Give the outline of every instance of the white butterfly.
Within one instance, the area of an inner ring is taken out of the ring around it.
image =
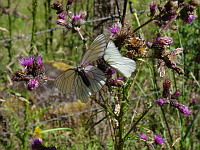
[[[131,76],[132,72],[134,72],[136,68],[136,64],[135,61],[126,57],[123,57],[120,53],[115,45],[112,41],[110,41],[107,46],[106,51],[105,49],[104,59],[108,64],[119,72],[124,76],[128,78],[129,77]]]
[[[71,68],[65,71],[59,75],[56,79],[55,84],[60,91],[65,94],[67,94],[74,90],[76,94],[78,99],[79,99],[83,102],[87,102],[89,97],[95,92],[99,91],[105,83],[106,82],[106,78],[104,74],[101,70],[96,67],[91,65],[91,63],[103,57],[106,46],[106,40],[105,35],[101,34],[94,40],[83,57],[81,62],[79,66],[76,68]]]

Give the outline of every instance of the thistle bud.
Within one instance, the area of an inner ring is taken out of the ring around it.
[[[170,87],[171,85],[170,80],[165,80],[163,84],[163,95],[164,97],[168,97],[170,94]]]

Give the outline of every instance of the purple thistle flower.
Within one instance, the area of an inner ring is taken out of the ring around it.
[[[68,25],[67,24],[67,22],[63,19],[57,19],[56,22],[56,24],[64,26]]]
[[[42,139],[38,138],[34,139],[33,141],[33,139],[31,140],[30,147],[32,150],[36,150],[40,148],[43,148],[42,141]]]
[[[143,133],[141,133],[140,136],[140,138],[146,141],[147,141],[147,135]]]
[[[116,70],[112,68],[111,69],[110,67],[106,69],[105,73],[109,75],[111,75],[117,72],[116,71]]]
[[[125,78],[123,77],[118,77],[117,80],[120,80],[125,81]]]
[[[156,41],[162,45],[171,45],[173,42],[173,38],[166,36],[164,37],[157,37]]]
[[[112,26],[109,28],[109,32],[115,35],[115,33],[116,35],[119,30],[121,28],[117,26]]]
[[[152,3],[151,2],[149,6],[150,10],[150,16],[154,16],[154,15],[156,12],[156,4]]]
[[[178,97],[179,95],[180,97],[181,92],[178,90],[174,92],[171,97],[173,99],[177,99]]]
[[[193,21],[195,18],[195,16],[191,14],[189,15],[188,15],[186,19],[185,18],[184,22],[189,24],[193,23]]]
[[[161,145],[165,144],[165,142],[163,138],[159,135],[154,135],[154,142],[155,140],[154,144],[157,145]]]
[[[37,64],[40,66],[38,67],[43,67],[43,65],[42,56],[38,56],[37,59]]]
[[[195,103],[199,102],[198,101],[197,97],[196,99],[195,97],[192,102]]]
[[[74,16],[73,15],[72,19],[77,20],[78,20],[82,19],[80,15],[79,14]]]
[[[69,19],[71,20],[71,24],[75,26],[79,26],[85,23],[85,18],[87,14],[85,11],[83,12],[77,13],[75,16],[73,13],[69,13]]]
[[[46,147],[42,145],[42,139],[38,138],[34,139],[31,139],[30,148],[33,150],[56,150],[56,147]]]
[[[156,4],[152,3],[150,3],[149,8],[150,6],[150,10],[155,10],[156,6]]]
[[[31,79],[30,79],[28,83],[28,89],[31,90],[35,89],[39,87],[39,80],[35,78]]]
[[[34,59],[34,57],[30,56],[26,58],[20,58],[18,59],[20,64],[26,67],[28,67],[29,65],[29,67],[33,65]]]
[[[153,43],[149,41],[147,41],[146,44],[147,47],[150,48],[152,47]]]
[[[60,13],[57,15],[59,19],[65,19],[66,15],[64,13]]]
[[[155,101],[157,102],[159,106],[161,106],[166,103],[166,99],[164,98],[160,98]]]
[[[163,86],[163,95],[164,97],[168,97],[170,94],[170,90],[171,84],[170,80],[166,79],[165,81],[164,79]]]
[[[188,110],[190,109],[186,106],[181,104],[180,103],[177,107],[181,113],[187,116],[191,114],[191,110]]]

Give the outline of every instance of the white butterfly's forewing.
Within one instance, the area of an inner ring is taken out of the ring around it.
[[[87,51],[83,57],[81,63],[81,64],[85,64],[88,63],[88,64],[97,60],[101,58],[102,58],[103,54],[104,56],[104,51],[106,47],[107,43],[106,45],[106,37],[102,34],[96,37],[96,38],[89,47]]]
[[[134,72],[136,68],[136,64],[135,61],[125,57],[121,56],[121,55],[118,50],[114,43],[111,41],[110,41],[107,46],[106,50],[105,51],[104,59],[108,64],[119,72],[126,77],[130,77],[132,73],[133,72]]]
[[[56,86],[59,90],[60,91],[65,94],[67,94],[71,92],[73,88],[75,80],[75,76],[77,76],[75,70],[73,69],[69,69],[65,71],[60,74],[56,79],[55,84]]]
[[[90,84],[89,88],[94,92],[95,92],[99,91],[106,82],[106,78],[104,73],[101,70],[94,66],[88,65],[90,66],[85,67],[85,70],[84,68],[87,77],[90,83]]]
[[[76,82],[74,83],[75,87],[75,92],[77,96],[78,99],[85,103],[86,102],[87,102],[89,98],[92,94],[92,90],[86,86],[82,79],[80,75],[78,75],[74,78],[76,78],[75,80]]]

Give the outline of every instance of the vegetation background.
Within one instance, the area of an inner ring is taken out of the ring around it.
[[[45,83],[42,87],[34,91],[27,91],[24,84],[11,81],[12,73],[21,67],[18,62],[18,56],[26,56],[37,53],[42,56],[49,76],[56,77],[63,70],[67,69],[69,65],[74,66],[79,63],[83,53],[84,45],[79,36],[71,30],[59,26],[55,23],[56,19],[56,12],[49,7],[55,1],[51,0],[0,0],[0,88],[0,149],[7,150],[28,149],[28,144],[36,126],[40,126],[41,129],[46,132],[42,133],[42,137],[44,145],[59,147],[60,150],[73,149],[81,150],[82,149],[113,149],[113,143],[109,128],[109,120],[101,120],[106,114],[100,106],[91,101],[85,104],[73,99],[73,95],[65,97],[56,90],[52,82]],[[199,101],[200,91],[200,25],[200,9],[196,9],[196,17],[193,24],[186,24],[180,21],[175,22],[179,27],[177,31],[168,31],[165,35],[173,37],[174,42],[170,50],[179,47],[184,47],[184,53],[180,57],[185,73],[184,75],[179,75],[172,70],[168,69],[164,78],[160,78],[157,72],[156,60],[150,59],[145,59],[145,62],[136,61],[139,69],[135,74],[133,89],[130,98],[130,104],[126,114],[127,119],[126,128],[129,128],[134,121],[142,114],[147,106],[154,104],[156,99],[162,94],[162,84],[165,78],[171,80],[171,91],[174,92],[178,89],[182,92],[179,101],[188,106],[192,111],[192,115],[185,117],[176,110],[166,106],[163,109],[165,113],[164,117],[159,106],[155,105],[138,124],[136,129],[132,132],[126,142],[124,149],[147,149],[144,141],[140,140],[139,135],[143,132],[152,137],[153,132],[162,135],[166,141],[166,145],[161,147],[155,147],[155,149],[171,149],[170,144],[173,144],[175,149],[195,150],[200,149],[199,106],[198,102],[194,104],[192,100],[196,97]],[[83,11],[87,12],[86,24],[82,27],[91,35],[101,29],[94,29],[94,27],[105,23],[105,30],[117,20],[112,17],[106,18],[95,18],[95,9],[93,0],[75,0],[70,11],[76,12]],[[148,17],[150,0],[136,1],[138,0],[129,0],[126,20],[128,24],[135,28],[149,19]],[[158,28],[151,23],[138,32],[143,34],[146,41],[150,40],[155,37],[155,31]],[[173,142],[171,143],[165,120],[166,118],[172,135]],[[85,32],[82,34],[88,38],[87,44],[92,42]],[[155,80],[157,85],[155,90]],[[63,0],[64,5],[67,2]],[[184,136],[184,140],[180,139]],[[165,1],[160,2],[165,3]]]

